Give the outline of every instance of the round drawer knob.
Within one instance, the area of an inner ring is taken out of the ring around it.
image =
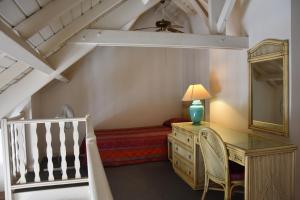
[[[190,158],[188,159],[191,159],[191,155],[187,156]]]
[[[190,139],[188,137],[187,142],[190,142]]]
[[[191,171],[189,171],[188,174],[191,175]]]

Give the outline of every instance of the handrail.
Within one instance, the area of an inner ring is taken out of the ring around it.
[[[23,111],[22,110],[19,114],[19,115],[12,117],[7,119],[7,121],[19,120],[25,117],[25,112]]]
[[[51,161],[53,156],[52,149],[52,141],[51,124],[58,123],[59,125],[60,149],[62,172],[66,174],[67,170],[66,159],[66,155],[65,134],[64,127],[66,122],[70,122],[73,123],[73,132],[75,164],[76,173],[78,173],[77,177],[73,180],[69,180],[67,175],[62,178],[62,182],[81,182],[82,180],[80,170],[78,138],[78,122],[85,122],[86,132],[86,147],[88,174],[88,179],[84,179],[89,181],[90,199],[93,200],[113,200],[112,194],[97,147],[96,138],[89,116],[82,118],[71,118],[63,119],[59,118],[53,119],[40,119],[20,120],[4,119],[0,122],[3,128],[3,144],[5,156],[5,183],[6,199],[11,200],[13,196],[12,190],[18,188],[29,188],[34,186],[49,185],[48,183],[55,184],[58,182],[53,179],[53,163],[49,161],[47,166],[49,174],[48,182],[41,182],[39,174],[40,167],[39,160],[39,149],[37,143],[38,139],[37,126],[39,123],[44,124],[45,128],[46,144],[46,153],[47,159]],[[25,127],[28,123],[32,129],[33,153],[34,166],[33,169],[35,176],[34,182],[28,183],[25,177],[26,173],[26,166],[24,158],[24,155],[14,154],[14,150],[18,149],[18,152],[21,152],[19,148],[23,148],[24,144],[23,136],[25,136],[26,129]],[[18,174],[15,169],[20,169]],[[15,149],[15,144],[16,143],[18,148]]]
[[[87,153],[88,170],[89,174],[88,176],[90,188],[91,199],[94,200],[113,200],[113,197],[111,191],[104,169],[98,150],[96,141],[96,137],[94,133],[93,127],[92,127],[90,122],[89,121],[89,117],[87,117],[86,145]]]
[[[13,120],[13,121],[11,120],[7,121],[7,123],[8,125],[18,123],[24,124],[39,123],[45,123],[49,122],[49,123],[66,122],[71,122],[75,121],[84,122],[86,121],[86,117],[84,118],[64,118],[48,119],[37,119],[21,120]]]

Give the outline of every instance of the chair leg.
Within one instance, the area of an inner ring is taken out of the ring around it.
[[[207,192],[208,190],[209,183],[209,179],[207,174],[205,174],[205,181],[204,188],[201,200],[204,200]]]
[[[224,200],[231,200],[231,195],[232,187],[231,189],[230,185],[225,185],[224,196]]]

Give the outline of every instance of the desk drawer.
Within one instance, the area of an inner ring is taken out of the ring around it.
[[[193,166],[186,163],[179,158],[175,155],[174,156],[173,160],[174,168],[175,168],[179,170],[181,172],[188,177],[192,179],[194,179],[194,171]]]
[[[174,129],[173,131],[174,137],[183,143],[187,145],[193,149],[194,143],[193,139],[193,135],[192,134],[182,130]]]
[[[230,148],[228,148],[228,150],[229,160],[233,161],[241,165],[245,165],[245,156],[243,152],[240,152]]]
[[[194,163],[194,159],[193,152],[190,151],[185,148],[181,145],[175,142],[177,141],[174,141],[174,142],[174,152],[176,153],[187,160],[187,161],[191,161],[189,162]]]

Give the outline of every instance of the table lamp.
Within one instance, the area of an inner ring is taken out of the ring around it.
[[[208,92],[202,85],[203,84],[197,84],[193,85],[190,85],[187,90],[184,96],[183,97],[182,101],[193,101],[189,108],[190,117],[192,122],[193,122],[193,125],[200,125],[203,118],[204,112],[204,107],[201,102],[201,100],[207,99],[210,98],[210,94]]]

